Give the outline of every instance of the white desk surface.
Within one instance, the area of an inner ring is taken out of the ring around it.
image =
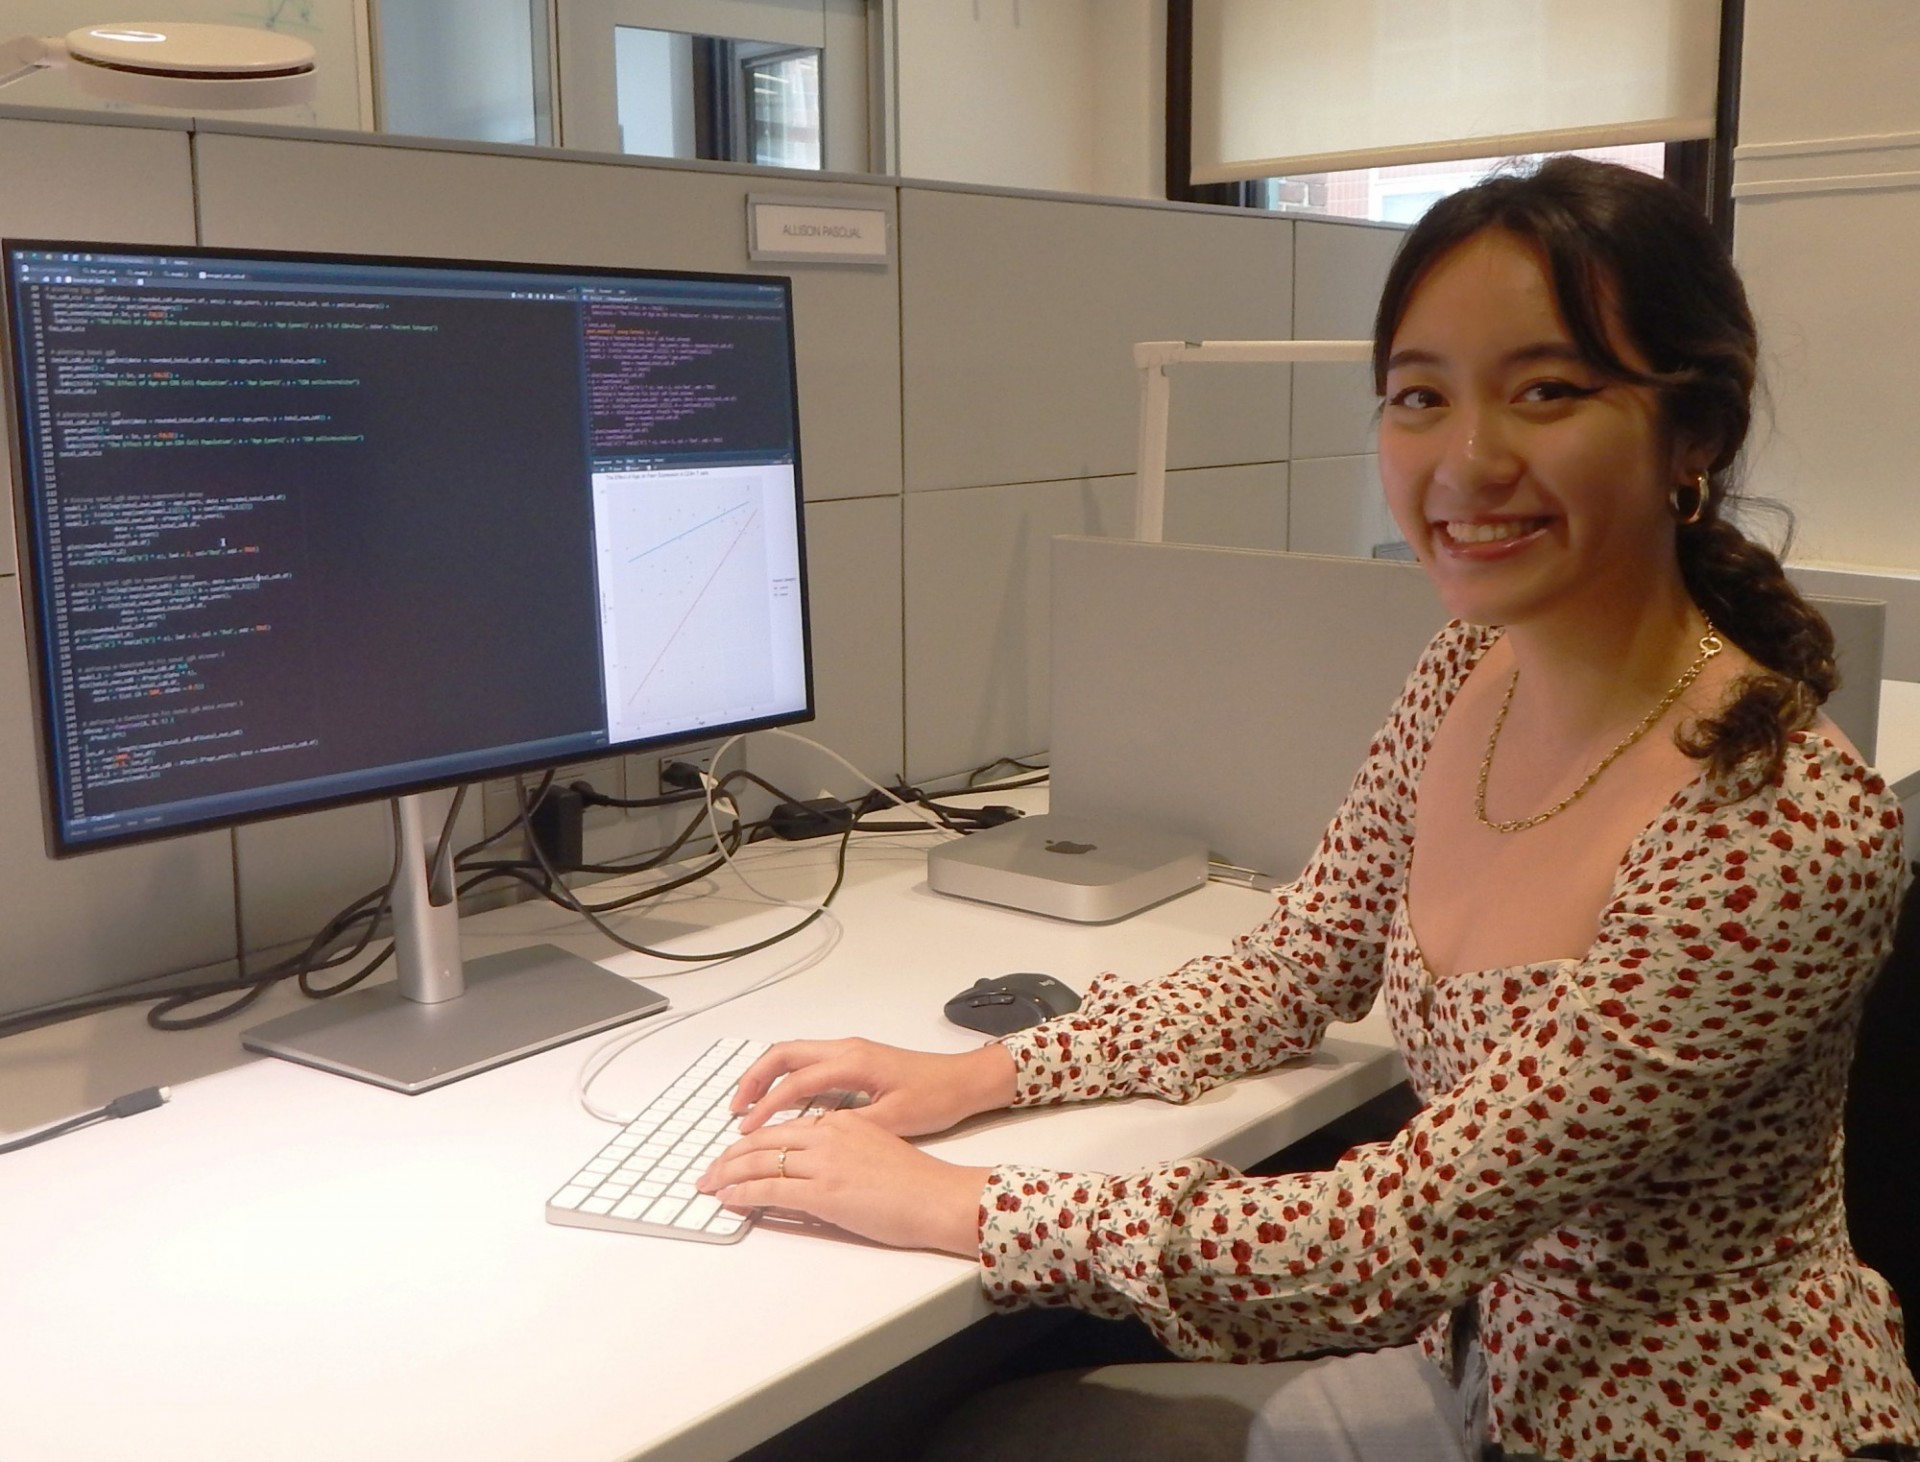
[[[160,1037],[130,1010],[50,1028],[0,1045],[0,1128],[33,1125],[150,1082],[177,1082],[169,1106],[0,1158],[0,1459],[29,1462],[398,1459],[571,1462],[732,1457],[986,1314],[969,1262],[880,1249],[835,1234],[756,1231],[738,1246],[713,1247],[547,1226],[543,1199],[609,1132],[573,1100],[590,1040],[412,1099],[239,1051],[238,1031],[297,1002],[281,991],[245,1017],[205,1032]],[[924,885],[924,836],[860,841],[837,909],[845,932],[814,968],[648,1038],[613,1063],[595,1088],[601,1100],[635,1108],[713,1037],[860,1034],[932,1049],[963,1049],[974,1039],[941,1019],[940,1001],[982,974],[1036,967],[1081,988],[1102,968],[1147,978],[1224,943],[1262,916],[1266,896],[1216,884],[1110,928],[1078,926],[940,898]],[[1199,1151],[1247,1163],[1290,1143],[1400,1079],[1379,1015],[1335,1031],[1314,1061],[1221,1089],[1184,1108],[1147,1100],[997,1116],[929,1144],[961,1162],[1014,1160],[1116,1170]],[[469,954],[547,938],[655,985],[685,1011],[778,971],[832,937],[818,928],[731,967],[681,974],[613,947],[549,906],[525,905],[467,921]],[[619,924],[627,938],[693,949],[748,942],[796,916],[757,905],[726,875]],[[1903,799],[1920,794],[1920,683],[1884,682],[1878,764]],[[767,885],[790,897],[816,897],[831,879],[830,843],[754,851]]]
[[[988,1313],[967,1260],[879,1249],[839,1235],[758,1230],[729,1248],[548,1226],[543,1200],[611,1131],[575,1104],[575,1080],[593,1039],[413,1098],[265,1058],[181,1082],[168,1106],[0,1158],[0,1456],[11,1462],[210,1462],[224,1458],[604,1462],[630,1457],[729,1458]],[[943,998],[984,974],[1035,967],[1081,988],[1102,968],[1150,977],[1224,943],[1262,917],[1267,896],[1215,884],[1110,928],[1077,926],[945,899],[925,888],[923,836],[861,840],[838,909],[845,933],[823,961],[787,981],[662,1031],[615,1062],[595,1088],[605,1101],[636,1107],[715,1036],[869,1035],[926,1048],[964,1049],[975,1039],[942,1020]],[[1379,1014],[1334,1033],[1313,1061],[1225,1088],[1183,1108],[1147,1100],[997,1116],[931,1144],[943,1156],[1117,1170],[1202,1151],[1245,1164],[1282,1147],[1400,1079]],[[0,1083],[34,1081],[36,1063],[85,1063],[107,1095],[166,1076],[167,1037],[135,1032],[139,1014],[126,1011],[8,1041]],[[752,905],[724,875],[703,894],[621,922],[626,936],[698,948],[748,940],[796,916]],[[638,955],[606,958],[690,1008],[772,972],[828,938],[817,929],[726,969],[672,976]],[[543,936],[601,958],[610,946],[546,905],[526,905],[470,920],[469,955]],[[822,841],[755,857],[788,896],[818,895],[830,881],[832,845]],[[211,1037],[236,1044],[245,1016]]]

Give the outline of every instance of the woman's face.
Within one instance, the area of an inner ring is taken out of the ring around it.
[[[1583,361],[1561,318],[1543,263],[1529,243],[1491,229],[1467,239],[1433,264],[1414,292],[1390,344],[1379,443],[1380,470],[1390,509],[1453,616],[1476,623],[1511,625],[1539,617],[1589,614],[1637,604],[1680,583],[1668,495],[1686,468],[1666,443],[1653,390],[1611,379]],[[1616,333],[1614,344],[1628,366],[1645,365]]]

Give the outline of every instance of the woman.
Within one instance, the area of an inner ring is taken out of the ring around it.
[[[1841,1200],[1840,1122],[1859,1003],[1889,943],[1904,872],[1897,802],[1818,707],[1835,684],[1831,633],[1727,515],[1728,473],[1747,431],[1757,345],[1740,281],[1699,213],[1664,182],[1568,157],[1443,200],[1410,232],[1387,280],[1374,336],[1381,472],[1392,511],[1455,621],[1431,644],[1313,860],[1258,931],[1157,985],[1097,981],[1079,1012],[962,1056],[926,1056],[851,1042],[780,1045],[742,1080],[743,1137],[706,1180],[730,1203],[801,1209],[884,1241],[978,1254],[994,1299],[1141,1316],[1177,1355],[1270,1363],[1334,1350],[1359,1355],[1234,1373],[1272,1456],[1620,1458],[1835,1458],[1920,1442],[1920,1405],[1891,1292],[1851,1254]],[[1392,1141],[1356,1148],[1329,1172],[1253,1180],[1197,1159],[1121,1177],[941,1165],[899,1140],[999,1106],[1152,1092],[1178,1099],[1309,1051],[1330,1021],[1355,1019],[1382,998],[1423,1108]],[[873,1094],[865,1113],[759,1131],[771,1112],[840,1086]],[[1189,1373],[1213,1387],[1225,1367],[1151,1368]]]

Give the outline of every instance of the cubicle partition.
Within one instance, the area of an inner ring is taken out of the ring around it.
[[[380,137],[14,111],[0,114],[0,234],[791,274],[795,293],[819,719],[807,731],[876,776],[931,780],[1048,746],[1047,542],[1055,533],[1130,535],[1136,398],[1129,349],[1135,339],[1363,334],[1398,230],[1228,210],[979,189]],[[383,809],[351,808],[57,864],[43,854],[18,598],[9,582],[0,623],[0,873],[9,888],[8,932],[0,942],[0,1011],[286,946],[385,875],[390,853]],[[1277,366],[1209,384],[1180,399],[1169,486],[1169,538],[1362,554],[1386,532],[1373,494],[1365,372],[1333,367],[1310,383]],[[764,263],[748,256],[747,198],[764,193],[885,211],[894,237],[881,263]],[[851,776],[803,746],[762,736],[747,751],[755,770],[801,795],[854,790]],[[656,844],[668,824],[660,815],[595,814],[587,852],[602,859]],[[613,793],[651,794],[657,757],[633,757],[580,772]],[[491,786],[466,812],[462,830],[478,835],[511,815],[512,788]],[[14,572],[9,518],[0,571]]]
[[[1315,849],[1414,666],[1447,617],[1421,569],[1407,563],[1183,544],[1063,538],[1053,544],[1052,812],[1109,819],[1203,840],[1211,853],[1260,887],[1294,879]]]
[[[44,852],[21,605],[16,586],[11,480],[0,513],[0,685],[0,884],[5,890],[4,934],[0,934],[0,1011],[10,1011],[142,976],[234,956],[233,871],[229,839],[215,834],[99,855],[79,862],[55,863]],[[158,243],[193,243],[192,134],[184,126],[132,126],[24,119],[0,121],[0,233],[15,236],[138,238]],[[13,1126],[0,1111],[0,1128]]]

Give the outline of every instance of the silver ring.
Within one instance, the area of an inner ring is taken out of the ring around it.
[[[776,1169],[776,1176],[783,1179],[787,1176],[786,1167],[789,1149],[784,1147],[778,1150]]]

